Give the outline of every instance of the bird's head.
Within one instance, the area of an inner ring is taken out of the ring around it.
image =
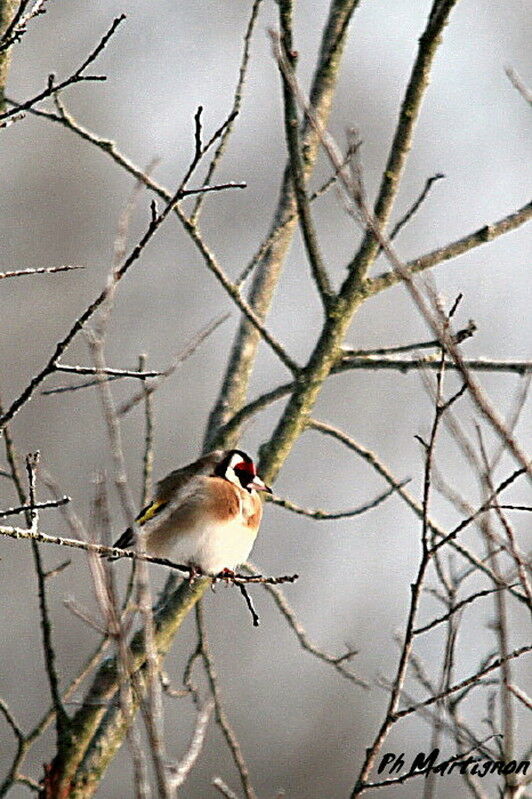
[[[246,453],[241,450],[232,449],[226,452],[220,463],[216,466],[215,475],[221,477],[250,492],[254,490],[272,493],[271,489],[264,483],[257,473],[256,467],[251,457]]]

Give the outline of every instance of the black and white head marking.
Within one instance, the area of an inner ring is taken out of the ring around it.
[[[225,479],[237,486],[251,492],[254,490],[271,492],[258,475],[255,465],[251,457],[243,451],[234,449],[227,452],[225,456],[215,469],[215,475]]]

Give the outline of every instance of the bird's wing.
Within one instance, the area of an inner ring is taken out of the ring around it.
[[[171,502],[174,509],[180,506],[180,493],[185,500],[188,494],[185,489],[195,477],[203,476],[212,474],[216,465],[222,460],[223,451],[215,450],[201,457],[192,463],[171,472],[157,483],[157,487],[154,499],[140,511],[135,521],[141,526],[155,517]],[[128,548],[133,546],[134,542],[133,528],[127,528],[112,546],[119,548]]]
[[[173,503],[178,504],[179,495],[195,477],[212,475],[217,464],[221,461],[223,454],[220,450],[216,450],[201,457],[192,463],[186,466],[171,472],[158,483],[153,505],[159,503],[159,507],[171,500]],[[140,520],[144,514],[149,512],[149,505],[140,515],[138,522],[142,523]],[[148,518],[152,518],[154,514],[150,514]]]
[[[173,545],[177,543],[182,536],[193,534],[217,524],[223,525],[236,519],[241,516],[241,507],[240,490],[230,482],[219,477],[200,475],[191,482],[190,491],[183,491],[181,501],[176,505],[173,500],[169,501],[158,522],[146,525],[146,550],[152,554],[167,556]]]

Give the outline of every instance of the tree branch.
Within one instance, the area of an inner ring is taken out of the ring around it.
[[[464,253],[481,245],[492,241],[500,236],[518,228],[527,222],[532,218],[532,201],[516,211],[493,223],[485,226],[462,238],[406,263],[405,268],[408,275],[412,276],[447,260],[453,259]],[[372,296],[404,280],[403,276],[395,271],[387,272],[367,281],[366,286],[367,296]]]

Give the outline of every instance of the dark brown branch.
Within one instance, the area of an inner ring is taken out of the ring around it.
[[[442,623],[449,620],[453,615],[464,607],[481,597],[487,596],[499,591],[506,590],[506,586],[496,586],[496,587],[479,591],[458,602],[450,608],[448,612],[442,616],[436,618],[425,625],[418,627],[413,630],[413,634],[416,635],[421,634],[430,630]]]
[[[426,707],[465,689],[482,685],[483,678],[488,674],[497,669],[504,663],[519,657],[532,651],[532,643],[514,650],[503,658],[499,658],[462,681],[451,686],[447,689],[421,702],[399,711],[395,712],[395,720],[403,718],[416,712],[421,708]]]
[[[5,426],[31,397],[35,390],[55,369],[58,361],[75,337],[82,329],[98,308],[102,305],[109,295],[109,289],[107,285],[102,291],[76,320],[64,338],[59,341],[46,365],[34,376],[23,391],[10,407],[0,418],[0,427]],[[184,179],[177,190],[161,212],[151,220],[143,236],[120,267],[114,273],[114,285],[120,281],[130,268],[139,258],[149,242],[170,213],[175,207],[181,197],[186,181],[196,165],[195,159],[193,159]]]
[[[96,554],[116,560],[124,558],[132,560],[138,560],[163,566],[190,575],[198,572],[185,565],[176,563],[165,558],[161,558],[142,553],[74,539],[50,535],[41,532],[29,530],[23,528],[11,527],[0,525],[0,535],[16,539],[28,539],[36,542],[53,544],[77,549]],[[296,574],[273,577],[235,573],[234,575],[224,575],[223,579],[235,583],[251,583],[275,585],[285,583],[291,583],[298,579],[298,575]]]
[[[71,76],[56,85],[52,77],[48,82],[47,88],[43,90],[38,94],[31,98],[19,104],[18,108],[10,110],[0,114],[0,120],[7,119],[20,111],[25,111],[31,109],[35,104],[52,95],[61,91],[71,85],[80,81],[101,80],[105,80],[105,76],[98,76],[82,75],[88,66],[93,63],[104,49],[120,24],[127,17],[123,13],[119,17],[115,18],[111,26],[81,65]]]
[[[28,477],[30,509],[28,513],[28,517],[31,524],[30,532],[33,534],[31,542],[38,584],[38,592],[44,655],[51,696],[56,716],[57,748],[60,753],[70,742],[70,719],[64,707],[59,687],[59,680],[55,665],[55,651],[52,640],[52,629],[48,607],[46,592],[46,578],[36,537],[38,533],[38,513],[36,509],[35,488],[35,471],[38,461],[38,453],[26,457],[26,466]]]
[[[436,174],[428,178],[422,191],[419,196],[405,214],[395,225],[390,233],[389,240],[394,240],[395,238],[406,224],[411,220],[427,197],[434,183],[439,180],[445,178],[445,175],[441,173],[436,173]]]
[[[101,375],[119,377],[128,377],[143,380],[161,376],[164,372],[158,371],[132,370],[107,367],[101,369],[78,365],[68,365],[59,363],[54,366],[55,371],[84,375]]]
[[[399,489],[406,485],[410,481],[410,477],[400,482],[397,487],[393,486],[372,500],[357,508],[344,511],[334,512],[330,512],[319,509],[311,509],[302,507],[286,499],[274,495],[268,498],[274,504],[297,514],[302,515],[317,520],[335,520],[355,517],[377,507]]]
[[[343,358],[353,357],[354,358],[399,354],[421,349],[440,349],[441,345],[438,339],[427,341],[417,342],[409,344],[378,348],[366,350],[362,349],[350,349],[342,347]],[[466,327],[454,333],[454,338],[457,343],[461,343],[472,336],[476,331],[476,325],[471,319]]]
[[[284,124],[292,179],[300,227],[312,274],[326,313],[328,309],[333,293],[319,244],[311,212],[309,198],[307,193],[305,171],[301,147],[300,127],[295,96],[290,82],[280,67],[283,88],[284,108]],[[278,47],[277,60],[280,65],[282,57],[295,69],[296,56],[293,49],[292,34],[292,0],[279,0],[281,36],[274,46]]]
[[[42,509],[53,508],[59,507],[71,501],[71,497],[65,496],[59,499],[47,501],[30,505],[27,504],[16,507],[9,508],[4,510],[0,510],[0,518],[4,518],[11,515],[15,515]]]

